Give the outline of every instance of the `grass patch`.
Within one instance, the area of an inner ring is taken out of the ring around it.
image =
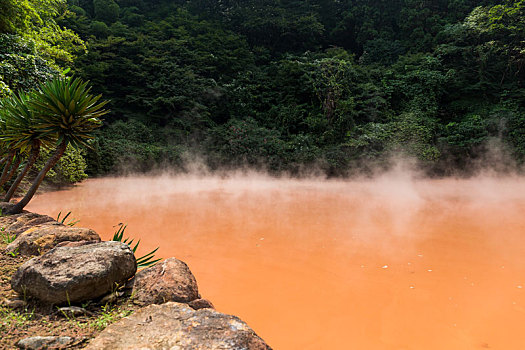
[[[22,329],[26,328],[29,323],[34,317],[34,310],[30,311],[25,310],[20,312],[0,305],[0,333],[3,334],[10,333],[14,330],[20,331]]]
[[[128,316],[134,311],[128,307],[131,305],[127,304],[129,305],[117,306],[106,305],[102,307],[102,313],[90,323],[90,326],[100,331],[104,330],[107,326],[119,320],[124,317]]]
[[[16,239],[16,235],[12,234],[11,234],[5,230],[5,227],[1,227],[3,228],[0,228],[0,242],[4,244],[8,244],[12,242]]]

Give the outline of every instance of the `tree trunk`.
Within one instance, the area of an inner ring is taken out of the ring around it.
[[[55,165],[65,152],[67,145],[67,141],[62,141],[55,151],[53,155],[49,158],[44,167],[39,173],[33,183],[31,187],[22,200],[21,200],[8,210],[8,214],[17,214],[21,212],[33,197],[44,178],[48,171]]]
[[[38,140],[33,140],[31,150],[31,154],[27,161],[26,165],[22,171],[18,176],[15,181],[9,189],[4,198],[4,202],[9,202],[14,194],[19,185],[28,172],[34,165],[39,155],[41,142]]]
[[[19,154],[18,154],[14,163],[15,164],[12,164],[11,168],[5,180],[4,184],[8,182],[11,179],[18,169],[19,166],[22,160],[22,156]]]
[[[3,169],[2,173],[0,177],[0,186],[3,186],[7,180],[8,173],[14,157],[15,151],[11,150],[13,151],[10,151],[7,157],[7,161]]]

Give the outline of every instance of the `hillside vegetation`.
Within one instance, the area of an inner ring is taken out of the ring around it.
[[[392,155],[400,153],[415,159],[431,174],[446,175],[453,171],[470,172],[497,147],[499,154],[520,165],[525,158],[525,1],[421,0],[213,0],[32,0],[6,1],[0,7],[0,95],[27,88],[71,66],[73,74],[91,82],[94,91],[111,100],[103,129],[99,130],[87,158],[89,174],[107,174],[129,167],[144,171],[156,166],[183,166],[186,159],[197,156],[213,169],[245,166],[297,173],[313,164],[329,175],[346,175],[349,170],[385,166]]]

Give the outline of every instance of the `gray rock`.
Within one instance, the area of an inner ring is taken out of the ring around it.
[[[90,342],[86,349],[93,350],[145,349],[208,350],[227,349],[264,350],[271,349],[249,326],[237,317],[224,314],[208,308],[195,311],[185,304],[170,302],[160,305],[151,305],[141,309],[129,316],[107,327],[100,335]]]
[[[127,244],[110,241],[76,247],[58,247],[41,256],[32,259],[23,264],[16,272],[12,278],[11,283],[12,288],[19,294],[36,298],[48,303],[61,304],[68,302],[77,302],[97,298],[115,289],[117,285],[122,285],[136,273],[136,261],[131,249]]]
[[[6,247],[6,252],[16,252],[22,255],[39,255],[53,248],[62,242],[91,241],[100,242],[100,237],[96,232],[90,229],[73,227],[61,224],[57,222],[50,222],[34,226],[21,233],[17,238]]]
[[[74,317],[87,315],[90,316],[94,314],[84,308],[75,306],[69,306],[67,307],[62,307],[58,309],[58,315],[66,317]]]
[[[46,337],[38,336],[23,339],[17,342],[16,346],[21,349],[35,350],[52,348],[55,349],[62,349],[67,347],[75,342],[75,338],[70,337],[66,336],[44,336]]]
[[[188,302],[200,298],[197,285],[195,278],[188,267],[185,263],[175,258],[169,258],[158,264],[140,271],[136,275],[134,280],[132,293],[134,302],[140,305],[161,304],[169,301],[184,302]]]

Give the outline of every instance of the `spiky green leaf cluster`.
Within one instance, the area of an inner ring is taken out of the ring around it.
[[[92,95],[88,86],[88,82],[84,82],[78,78],[59,78],[44,84],[41,89],[35,92],[34,97],[30,102],[30,108],[38,114],[39,120],[38,127],[43,134],[48,135],[57,135],[57,143],[65,141],[76,148],[89,147],[88,141],[93,138],[91,133],[96,129],[102,125],[101,117],[109,112],[103,108],[108,101],[99,102],[101,95]]]
[[[8,145],[5,141],[0,138],[0,157],[3,157],[7,155],[9,149]],[[5,133],[5,127],[6,122],[5,118],[1,112],[0,113],[0,135],[4,135]],[[5,101],[1,99],[0,100],[0,111],[4,110]],[[2,158],[2,165],[4,161],[4,158]]]
[[[77,224],[80,220],[78,220],[72,219],[71,221],[67,222],[66,223],[67,218],[71,215],[71,211],[68,211],[61,219],[62,212],[59,212],[57,217],[56,221],[60,223],[71,227]]]
[[[133,240],[128,237],[124,239],[124,235],[127,225],[120,224],[118,230],[114,234],[112,240],[128,244],[131,248],[134,254],[135,254],[140,242],[140,238],[133,247],[134,238]],[[142,268],[152,266],[162,259],[153,259],[155,253],[159,248],[157,248],[141,257],[136,258],[137,268]]]
[[[16,95],[14,94],[4,99],[2,103],[2,107],[0,111],[0,116],[2,132],[0,139],[9,148],[14,148],[24,152],[30,148],[34,140],[39,140],[43,147],[49,148],[56,139],[56,135],[45,135],[38,127],[38,119],[35,113],[30,107],[30,102],[32,99],[32,93],[27,94],[21,91]]]

